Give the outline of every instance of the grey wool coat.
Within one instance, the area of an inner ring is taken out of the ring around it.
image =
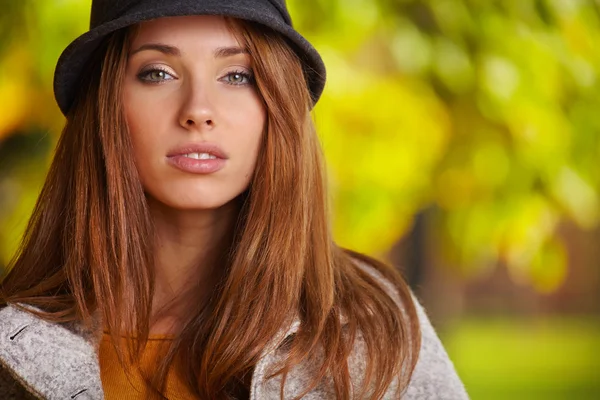
[[[40,319],[32,314],[9,305],[0,310],[0,399],[5,400],[47,399],[52,400],[93,400],[104,399],[97,353],[97,343],[94,335],[84,331],[79,326],[54,324]],[[401,395],[401,399],[416,400],[459,400],[468,399],[465,389],[422,307],[415,299],[422,332],[422,341],[419,359],[409,386]],[[265,350],[261,359],[254,369],[250,390],[250,400],[280,399],[280,377],[266,379],[266,373],[283,355],[277,344],[282,342],[278,339],[275,344]],[[301,364],[293,369],[288,376],[284,390],[284,399],[291,399],[300,394],[311,376],[311,366]],[[347,362],[353,379],[358,380],[364,365],[365,344],[358,339],[355,344],[354,351]],[[323,385],[314,389],[303,398],[309,400],[332,399],[334,395],[331,387]],[[377,271],[371,272],[389,292],[391,286]],[[293,334],[299,325],[295,323],[282,333],[280,340]],[[398,397],[393,384],[384,399],[392,399]]]

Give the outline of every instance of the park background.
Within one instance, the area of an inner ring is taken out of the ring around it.
[[[288,0],[295,27],[309,39],[321,53],[328,68],[328,83],[314,115],[328,163],[335,236],[341,245],[388,260],[400,268],[427,309],[472,399],[600,399],[600,2],[595,0]],[[8,267],[40,189],[64,120],[54,102],[52,88],[53,69],[61,50],[88,27],[90,0],[0,0],[0,269]]]

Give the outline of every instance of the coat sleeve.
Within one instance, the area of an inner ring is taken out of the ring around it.
[[[466,390],[438,336],[435,331],[424,309],[419,302],[413,295],[413,300],[416,306],[421,330],[421,344],[419,357],[409,385],[403,394],[401,398],[408,400],[458,400],[469,399]]]

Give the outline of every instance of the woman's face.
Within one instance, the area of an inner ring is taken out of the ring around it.
[[[243,192],[248,186],[254,170],[265,124],[266,112],[254,84],[250,57],[239,44],[221,16],[191,16],[185,17],[163,18],[142,24],[132,43],[124,83],[124,102],[126,118],[132,139],[135,161],[144,189],[149,196],[169,207],[185,210],[214,209],[226,204]]]

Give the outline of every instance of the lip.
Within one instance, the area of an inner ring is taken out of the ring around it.
[[[228,158],[227,154],[217,145],[206,143],[198,143],[196,144],[190,144],[179,147],[172,150],[168,153],[166,159],[168,164],[182,171],[195,174],[211,174],[223,169]],[[192,153],[207,153],[216,157],[215,159],[200,160],[186,157],[185,155]]]
[[[208,143],[190,143],[176,148],[171,150],[167,155],[168,158],[185,155],[192,153],[207,153],[212,155],[220,159],[228,159],[227,154],[218,146],[214,144]]]

